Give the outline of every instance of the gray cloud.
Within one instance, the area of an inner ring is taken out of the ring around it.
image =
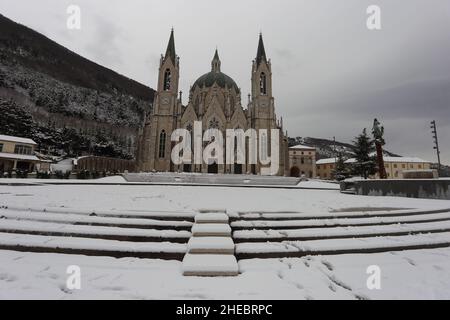
[[[285,125],[292,136],[336,137],[348,142],[365,127],[370,127],[373,117],[379,117],[386,127],[388,148],[397,153],[435,159],[428,122],[435,118],[438,122],[444,160],[450,164],[450,150],[447,146],[450,135],[450,2],[446,0],[411,0],[407,1],[393,0],[274,0],[261,2],[257,0],[236,1],[202,0],[189,1],[107,0],[42,0],[38,1],[18,0],[0,0],[0,13],[37,30],[82,55],[152,87],[156,86],[159,57],[165,50],[171,26],[175,26],[176,46],[181,59],[181,88],[186,93],[197,77],[208,71],[214,50],[218,46],[224,72],[233,77],[241,88],[244,102],[250,89],[251,60],[255,57],[259,30],[263,31],[267,53],[272,59],[277,113],[285,118]],[[72,3],[80,4],[83,15],[83,30],[69,33],[65,27],[65,8]],[[366,7],[377,3],[382,9],[382,30],[374,33],[366,29]]]

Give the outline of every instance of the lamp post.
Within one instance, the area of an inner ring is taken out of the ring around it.
[[[432,131],[434,144],[433,149],[435,149],[437,153],[438,165],[438,173],[442,172],[441,171],[440,151],[439,147],[437,129],[436,122],[434,119],[431,123],[431,127]]]

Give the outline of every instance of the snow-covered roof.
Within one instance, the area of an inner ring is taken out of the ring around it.
[[[310,150],[315,150],[316,148],[303,145],[300,144],[295,146],[289,148],[289,149]]]
[[[36,145],[36,141],[35,143],[32,139],[17,137],[14,136],[0,135],[0,141],[16,142],[17,143],[29,144]]]
[[[387,162],[398,162],[415,163],[432,163],[429,161],[427,161],[417,157],[384,157],[384,161]]]
[[[415,157],[387,157],[385,155],[384,159],[384,162],[391,163],[430,163],[432,162],[428,161]],[[353,158],[349,159],[344,163],[354,163],[357,161]]]
[[[316,161],[317,166],[318,165],[325,164],[333,164],[337,162],[337,158],[326,158],[328,159],[323,159]]]
[[[0,153],[0,158],[16,160],[22,160],[35,161],[39,161],[41,160],[37,157],[33,155],[25,155],[9,153]]]

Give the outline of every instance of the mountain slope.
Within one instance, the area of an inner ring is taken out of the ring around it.
[[[306,146],[315,147],[317,150],[317,159],[331,158],[336,156],[337,153],[341,153],[344,157],[349,158],[353,157],[353,147],[351,144],[342,142],[325,139],[306,137],[304,138],[300,137],[290,138],[289,143],[290,146],[301,144]],[[384,150],[385,155],[395,157],[400,156],[386,150]]]
[[[39,143],[40,149],[55,153],[68,154],[74,156],[99,150],[99,155],[119,156],[129,158],[134,154],[136,133],[144,118],[144,114],[150,111],[154,94],[154,90],[84,58],[40,34],[22,25],[16,23],[0,15],[0,102],[4,108],[18,109],[32,117],[31,129],[22,131],[15,126],[0,129],[0,133],[6,133],[33,138]],[[86,147],[75,151],[64,147],[64,143],[57,139],[41,139],[42,136],[61,136],[62,132],[69,129],[77,133],[79,139],[91,141]],[[118,151],[102,155],[101,147],[108,146]],[[2,119],[5,123],[9,123],[9,119]]]

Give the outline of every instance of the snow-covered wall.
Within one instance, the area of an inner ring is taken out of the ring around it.
[[[394,196],[414,198],[437,199],[445,199],[450,200],[450,180],[363,180],[355,182],[355,190],[357,195],[380,196]]]

